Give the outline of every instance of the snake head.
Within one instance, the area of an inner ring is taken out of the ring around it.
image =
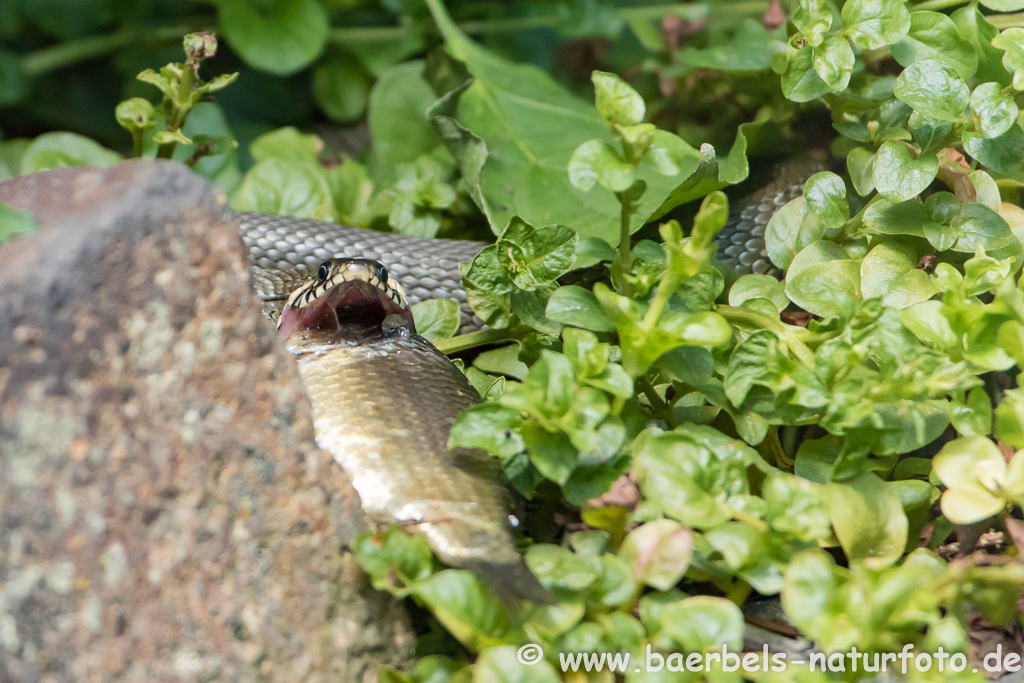
[[[387,269],[379,262],[368,259],[346,258],[333,258],[322,262],[314,276],[304,283],[291,294],[278,322],[278,330],[287,340],[298,334],[321,341],[359,341],[400,331],[415,332],[415,326],[410,306],[402,286],[388,274]]]

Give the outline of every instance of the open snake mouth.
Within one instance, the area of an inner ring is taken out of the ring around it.
[[[279,331],[287,340],[298,334],[327,341],[338,340],[359,341],[370,337],[403,329],[415,333],[412,312],[401,285],[391,278],[383,265],[373,260],[333,258],[323,262],[318,269],[316,275],[293,292],[281,315],[278,325]]]

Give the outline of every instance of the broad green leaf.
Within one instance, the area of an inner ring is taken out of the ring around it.
[[[673,520],[661,519],[646,523],[631,532],[626,538],[619,552],[619,557],[631,567],[637,580],[659,590],[668,590],[678,583],[689,566],[693,548],[693,542],[690,530]]]
[[[835,259],[816,263],[803,269],[791,278],[787,276],[786,293],[791,301],[811,313],[824,317],[833,317],[839,314],[844,304],[844,296],[854,300],[859,299],[860,281],[860,270],[858,261],[846,259]]]
[[[817,75],[832,90],[837,92],[845,90],[849,83],[855,63],[855,57],[849,42],[843,37],[836,35],[827,35],[821,45],[812,48],[812,65]]]
[[[790,49],[787,58],[786,68],[782,76],[782,87],[784,95],[789,99],[795,102],[809,102],[831,91],[831,87],[816,72],[814,62],[814,48],[806,46],[797,50]]]
[[[483,586],[475,575],[467,571],[449,569],[437,573],[415,586],[414,593],[424,603],[451,634],[470,650],[477,651],[496,643],[510,629],[511,619],[506,608],[494,594]]]
[[[639,93],[617,75],[610,73],[598,71],[593,71],[592,80],[595,90],[597,111],[606,125],[632,126],[642,122],[646,111],[645,103]]]
[[[525,443],[521,435],[517,431],[523,420],[519,411],[496,403],[488,402],[475,405],[460,414],[452,425],[449,437],[450,447],[481,448],[494,456],[509,457],[519,453],[525,449]]]
[[[241,185],[231,197],[231,206],[237,211],[251,211],[311,218],[333,222],[336,217],[331,190],[324,173],[317,167],[309,163],[291,160],[286,158],[273,157],[257,163],[246,175]]]
[[[401,163],[410,163],[434,149],[441,141],[426,116],[427,109],[437,100],[433,91],[423,77],[424,62],[420,59],[395,65],[380,74],[370,91],[367,120],[372,142],[370,166],[373,177],[378,184],[385,187],[395,181],[395,170]]]
[[[926,189],[936,177],[939,166],[937,157],[930,155],[915,159],[913,151],[906,144],[896,141],[887,141],[879,149],[874,159],[873,172],[873,181],[878,192],[891,202],[895,203],[905,201],[915,197]]]
[[[961,37],[953,21],[947,16],[938,12],[924,11],[916,11],[911,14],[911,24],[910,31],[904,39],[892,46],[891,50],[894,58],[904,67],[923,60],[933,59],[943,62],[953,69],[961,78],[968,79],[974,76],[978,65],[978,58],[972,45]]]
[[[968,5],[957,10],[951,15],[959,34],[972,45],[978,57],[978,66],[976,77],[981,82],[996,82],[1003,86],[1010,86],[1011,76],[1002,65],[1002,51],[992,46],[991,42],[998,34],[998,30],[987,21],[976,6]]]
[[[574,285],[559,288],[549,298],[545,312],[546,316],[550,319],[564,324],[600,332],[614,331],[615,327],[598,302],[592,291]]]
[[[739,278],[729,290],[729,306],[741,306],[744,302],[754,298],[761,298],[769,300],[774,304],[777,311],[783,310],[789,305],[789,300],[785,293],[784,285],[775,278],[767,275],[749,274]]]
[[[371,81],[355,61],[347,58],[334,58],[319,62],[313,72],[313,92],[319,106],[332,120],[340,122],[349,122],[361,117],[366,110]]]
[[[890,566],[898,560],[906,546],[908,522],[899,499],[887,483],[870,473],[863,473],[854,478],[841,482],[830,482],[827,486],[830,514],[835,532],[847,556],[852,560],[862,560],[869,568],[880,569]]]
[[[991,46],[1004,51],[1002,58],[1002,63],[1006,70],[1013,74],[1012,83],[1013,88],[1018,91],[1024,90],[1024,29],[1017,27],[1012,27],[1002,31],[995,37],[991,39]]]
[[[1020,171],[1024,157],[1024,131],[1015,123],[1004,133],[994,138],[988,138],[971,133],[965,130],[963,134],[963,145],[968,154],[994,172],[1004,175],[1014,175]]]
[[[257,3],[246,0],[221,0],[218,4],[219,24],[227,41],[245,62],[256,69],[277,75],[290,75],[309,65],[319,56],[325,47],[329,26],[327,12],[317,0],[269,0]]]
[[[114,166],[122,160],[120,155],[103,147],[93,140],[73,133],[52,132],[40,135],[34,139],[21,156],[21,172],[25,174],[47,169],[74,166],[86,166],[107,167]]]
[[[841,178],[833,173],[829,172],[821,172],[812,176],[804,184],[803,195],[809,209],[814,212],[825,226],[833,229],[842,227],[849,218],[849,208],[846,196],[846,187]]]
[[[537,644],[537,662],[532,659],[533,651],[519,650],[514,645],[501,645],[484,649],[473,666],[472,683],[557,683],[562,680],[553,666],[543,659],[543,651]]]
[[[910,64],[899,76],[894,91],[895,96],[921,114],[937,120],[954,122],[961,119],[970,98],[970,90],[962,78],[950,67],[934,58]]]
[[[743,615],[738,607],[727,599],[708,596],[696,596],[681,601],[662,610],[659,619],[663,632],[672,636],[689,652],[704,652],[720,650],[723,645],[734,651],[738,651],[742,646],[743,634]]]
[[[593,558],[578,555],[565,548],[549,544],[538,544],[530,547],[523,555],[526,563],[544,586],[552,590],[559,589],[577,592],[587,589],[597,581],[601,572],[600,564]]]
[[[437,3],[430,6],[450,54],[463,61],[474,79],[458,99],[457,123],[485,143],[487,152],[477,173],[466,174],[466,162],[446,138],[446,142],[466,175],[479,179],[479,192],[495,230],[507,224],[514,214],[535,225],[563,224],[577,231],[581,237],[597,236],[612,244],[618,244],[620,231],[619,204],[612,193],[603,191],[584,192],[571,185],[566,169],[572,153],[584,142],[594,139],[612,142],[612,135],[591,104],[577,98],[536,67],[508,62],[467,39]],[[701,155],[676,137],[657,130],[653,144],[674,149],[674,155],[687,159],[677,176],[663,176],[651,161],[641,161],[637,175],[648,187],[639,201],[630,229],[639,229],[677,186],[699,167]]]
[[[571,269],[575,260],[575,250],[579,235],[565,226],[557,225],[541,228],[536,228],[514,216],[496,244],[499,264],[505,269],[513,283],[521,289],[533,290],[553,282],[557,278]]]
[[[711,69],[726,72],[741,72],[765,70],[771,66],[771,60],[774,53],[772,37],[761,23],[750,18],[746,18],[741,21],[729,43],[722,43],[703,48],[687,46],[677,51],[676,58],[683,63],[693,67]]]
[[[320,153],[324,147],[322,140],[315,135],[302,134],[296,127],[286,126],[262,135],[252,142],[249,149],[249,153],[257,162],[273,159],[287,159],[318,164]]]
[[[997,83],[983,83],[976,88],[971,96],[970,104],[978,131],[986,138],[993,138],[1005,134],[1017,120],[1018,108],[1012,97],[1005,94]]]
[[[575,150],[569,160],[568,167],[569,179],[573,186],[586,192],[591,190],[597,184],[614,192],[624,192],[636,181],[636,172],[632,165],[620,159],[614,148],[606,142],[599,140],[589,140]]]
[[[416,326],[417,333],[431,341],[448,338],[456,333],[461,323],[459,303],[452,299],[429,299],[413,305],[412,310]]]
[[[847,166],[851,180],[857,193],[863,196],[869,195],[874,189],[873,171],[874,153],[862,147],[852,149],[847,158]]]
[[[805,633],[814,633],[818,631],[822,622],[833,618],[835,603],[833,595],[838,584],[835,563],[829,555],[822,550],[814,549],[798,553],[792,558],[785,571],[781,601],[786,614],[793,623]]]
[[[842,10],[843,31],[855,46],[863,50],[873,50],[895,43],[903,38],[911,28],[911,14],[900,0],[850,0],[843,5]]]
[[[981,0],[982,5],[996,11],[1003,12],[1007,12],[1016,11],[1024,9],[1024,0]]]
[[[794,199],[775,212],[766,227],[765,242],[770,259],[779,268],[788,269],[795,256],[809,244],[820,240],[824,237],[827,227],[817,216],[817,214],[808,209],[807,200],[802,196]]]

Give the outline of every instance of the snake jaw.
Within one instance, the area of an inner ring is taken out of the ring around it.
[[[416,332],[411,310],[400,285],[388,277],[385,269],[376,262],[362,259],[331,259],[322,265],[317,277],[295,290],[281,314],[278,326],[280,334],[287,340],[297,335],[320,341],[362,341],[374,336],[389,334],[398,331]]]

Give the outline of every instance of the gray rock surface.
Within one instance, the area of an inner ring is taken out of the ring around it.
[[[315,447],[308,403],[292,361],[264,320],[251,291],[248,266],[235,228],[224,220],[225,198],[182,166],[166,162],[131,162],[112,169],[59,169],[0,183],[0,201],[32,211],[44,229],[0,246],[0,681],[375,681],[378,663],[405,664],[413,639],[402,605],[368,588],[344,542],[365,527],[356,494],[338,467]]]

